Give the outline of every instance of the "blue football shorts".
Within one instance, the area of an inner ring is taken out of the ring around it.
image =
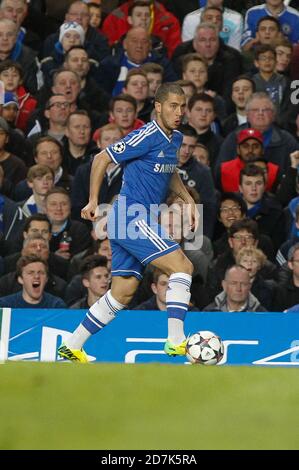
[[[145,266],[157,258],[176,250],[180,247],[178,243],[171,238],[163,227],[159,223],[156,214],[152,213],[149,209],[143,206],[139,205],[141,211],[134,212],[134,207],[132,211],[122,210],[118,199],[113,204],[108,216],[107,229],[112,251],[112,276],[134,276],[141,280]]]

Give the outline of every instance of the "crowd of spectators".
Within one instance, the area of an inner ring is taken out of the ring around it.
[[[184,234],[175,217],[167,221],[169,234],[179,242],[194,265],[190,310],[206,311],[286,311],[299,303],[299,96],[296,81],[299,76],[299,0],[193,0],[188,1],[148,0],[111,1],[99,0],[0,0],[0,307],[45,308],[88,308],[109,289],[111,278],[111,247],[105,233],[105,216],[95,224],[81,220],[80,211],[88,202],[90,173],[94,154],[155,118],[154,95],[162,82],[178,82],[186,94],[186,110],[181,127],[183,142],[178,155],[178,171],[189,192],[203,207],[201,247],[186,248]],[[166,310],[165,295],[168,279],[164,273],[149,266],[129,308]],[[122,166],[111,163],[106,172],[99,196],[100,204],[110,204],[120,191],[122,180]],[[171,204],[175,198],[169,193],[167,203]],[[183,216],[178,208],[177,220]]]

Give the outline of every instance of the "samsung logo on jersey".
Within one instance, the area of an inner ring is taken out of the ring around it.
[[[175,170],[177,165],[175,164],[162,164],[156,163],[154,167],[154,172],[163,173],[173,173]]]

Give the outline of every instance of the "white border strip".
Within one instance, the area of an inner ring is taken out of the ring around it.
[[[9,338],[10,332],[11,312],[11,308],[3,308],[2,311],[2,322],[1,327],[0,348],[0,361],[3,362],[7,360],[8,356]]]

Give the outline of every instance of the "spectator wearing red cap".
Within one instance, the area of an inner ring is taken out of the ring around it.
[[[225,192],[237,192],[239,188],[239,183],[240,173],[247,163],[254,163],[257,158],[262,158],[264,154],[263,140],[263,135],[259,130],[252,128],[240,130],[236,137],[237,143],[237,157],[232,160],[222,163],[220,167],[220,181],[217,183],[220,189]],[[266,191],[271,191],[273,187],[278,180],[279,166],[273,163],[267,162],[267,176]]]
[[[290,164],[290,154],[299,149],[299,144],[291,134],[285,130],[280,128],[275,122],[276,116],[276,111],[275,106],[270,97],[265,92],[256,92],[251,96],[247,102],[246,107],[247,123],[228,134],[221,146],[217,160],[217,167],[216,172],[219,171],[221,163],[231,160],[237,152],[237,144],[236,135],[241,129],[248,128],[253,128],[258,130],[263,134],[264,142],[264,155],[267,162],[271,162],[279,166],[281,175],[285,174]]]

